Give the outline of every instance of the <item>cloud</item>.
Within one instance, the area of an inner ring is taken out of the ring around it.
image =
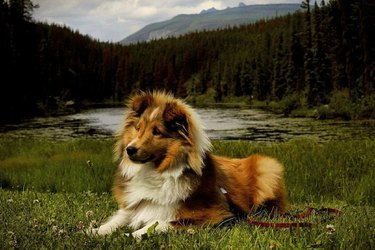
[[[152,0],[67,0],[33,0],[33,4],[39,4],[39,8],[34,10],[34,19],[41,21],[45,21],[49,23],[65,24],[74,30],[78,30],[83,34],[87,34],[94,38],[104,41],[111,41],[116,42],[135,32],[150,23],[162,21],[169,19],[179,14],[189,14],[198,13],[202,10],[211,8],[222,9],[237,6],[241,1],[247,4],[257,4],[280,3],[290,2],[291,3],[300,3],[302,0],[173,0],[162,0],[158,1]]]

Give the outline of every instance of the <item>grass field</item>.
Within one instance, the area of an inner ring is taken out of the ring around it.
[[[277,157],[285,166],[285,175],[292,212],[302,210],[309,206],[320,207],[333,207],[343,211],[343,215],[330,221],[324,221],[322,216],[314,215],[307,220],[314,223],[313,228],[276,229],[252,227],[242,221],[231,228],[197,228],[150,235],[138,240],[124,236],[130,229],[124,228],[109,236],[103,237],[93,237],[85,233],[86,228],[100,224],[116,210],[116,205],[110,194],[112,177],[117,165],[112,161],[113,140],[74,140],[67,142],[53,142],[45,140],[20,140],[3,137],[0,142],[0,249],[118,249],[122,248],[127,249],[375,249],[375,142],[368,140],[335,141],[323,144],[308,139],[296,140],[285,143],[268,145],[239,141],[234,142],[220,141],[214,142],[214,153],[235,157],[240,157],[253,153],[259,153]],[[332,225],[335,230],[327,229],[327,225]],[[269,220],[269,218],[258,217],[262,220]]]

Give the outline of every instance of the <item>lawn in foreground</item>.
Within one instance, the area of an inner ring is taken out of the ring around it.
[[[76,141],[54,143],[45,141],[20,141],[0,138],[0,180],[2,188],[0,192],[0,248],[43,249],[73,248],[78,249],[108,248],[145,249],[291,249],[321,248],[326,249],[370,249],[375,247],[375,185],[374,181],[375,159],[375,141],[359,141],[333,142],[322,145],[311,140],[297,140],[287,143],[268,145],[257,145],[246,142],[214,142],[214,152],[234,157],[242,157],[251,153],[260,153],[277,157],[284,163],[286,170],[286,180],[292,211],[302,210],[309,206],[319,207],[324,206],[341,209],[345,214],[330,221],[323,222],[319,215],[307,219],[315,224],[312,228],[282,229],[258,228],[240,222],[232,228],[197,228],[147,236],[140,241],[128,237],[124,234],[130,229],[124,228],[109,236],[103,237],[92,237],[84,232],[88,227],[99,225],[116,210],[116,205],[109,192],[114,171],[116,167],[112,160],[113,141],[80,140]],[[326,229],[331,223],[335,231]]]

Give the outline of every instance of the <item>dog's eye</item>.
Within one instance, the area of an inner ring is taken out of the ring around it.
[[[161,135],[161,134],[160,130],[156,127],[154,127],[153,130],[153,135],[156,136]]]

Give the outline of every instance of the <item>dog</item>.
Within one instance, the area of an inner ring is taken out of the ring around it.
[[[181,99],[175,98],[172,94],[160,91],[136,93],[128,102],[123,127],[118,134],[115,149],[115,157],[119,163],[112,190],[119,207],[118,211],[104,224],[93,231],[100,235],[110,234],[119,228],[126,225],[134,229],[133,237],[141,237],[152,226],[156,232],[162,232],[172,228],[177,228],[185,226],[193,226],[216,225],[238,213],[246,215],[262,207],[277,213],[284,213],[288,206],[283,176],[283,166],[276,160],[267,156],[253,155],[243,159],[235,159],[214,155],[210,153],[212,145],[196,112]]]

